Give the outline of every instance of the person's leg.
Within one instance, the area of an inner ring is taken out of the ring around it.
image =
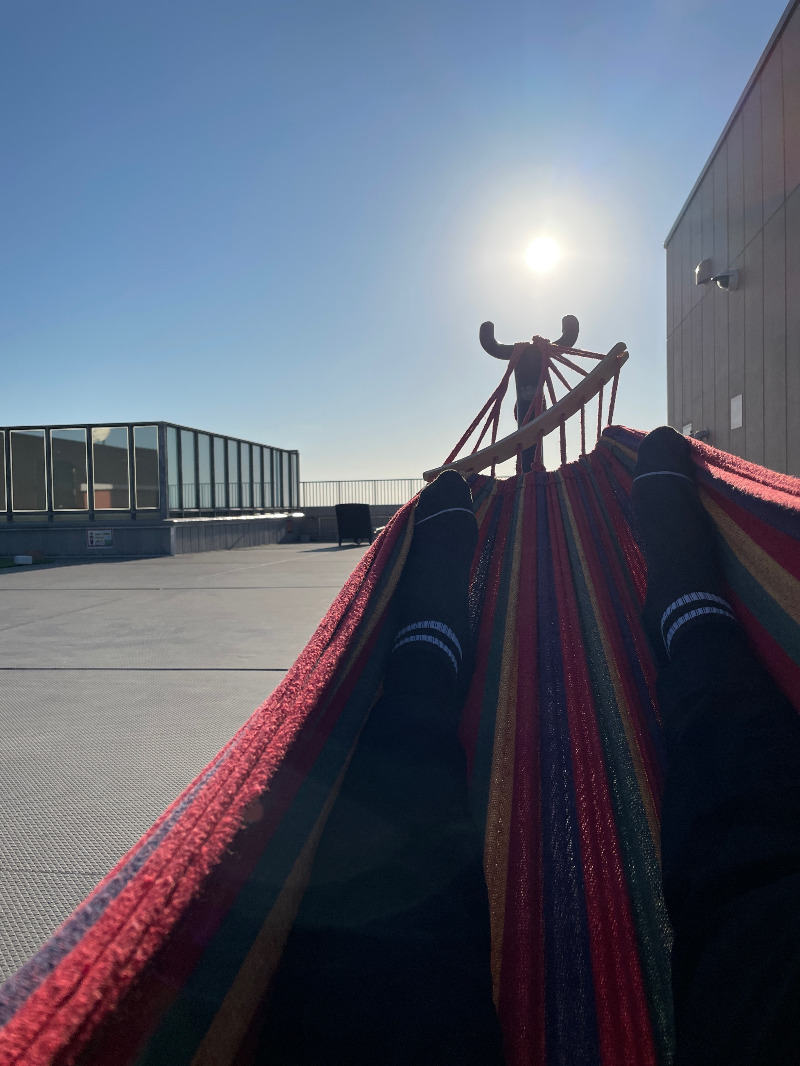
[[[477,535],[468,486],[453,472],[439,478],[420,498],[411,550],[397,594],[399,626],[381,697],[371,714],[322,839],[312,876],[268,1010],[265,1031],[265,1062],[311,1066],[357,1066],[364,1064],[491,1066],[502,1063],[501,1039],[491,990],[488,897],[483,875],[481,842],[470,816],[464,752],[457,738],[458,694],[469,654],[468,575]]]
[[[673,976],[677,1042],[676,1064],[772,1066],[800,1062],[800,718],[755,658],[724,597],[716,555],[714,529],[698,498],[686,440],[665,426],[643,440],[635,473],[633,500],[648,565],[648,591],[643,619],[660,666],[658,684],[668,759],[662,814],[663,879],[667,906],[674,927]]]

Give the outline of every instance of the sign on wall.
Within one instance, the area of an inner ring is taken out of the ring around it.
[[[739,394],[731,398],[731,429],[741,428],[743,423],[742,400],[742,394]]]
[[[113,547],[113,529],[89,529],[87,532],[87,547],[91,548],[108,547]]]

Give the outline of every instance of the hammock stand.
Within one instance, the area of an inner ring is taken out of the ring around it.
[[[489,468],[507,453],[531,469],[504,480],[478,473],[479,445],[462,461],[453,453],[446,464],[470,471],[479,536],[469,592],[477,637],[476,669],[461,721],[475,817],[483,832],[492,924],[492,978],[510,1066],[566,1062],[609,1066],[670,1063],[673,1045],[669,973],[670,934],[661,892],[658,839],[664,756],[651,655],[639,619],[646,573],[630,506],[631,476],[642,432],[608,425],[591,451],[556,471],[541,470],[541,418],[560,428],[570,403],[583,412],[589,389],[569,388],[560,401],[547,385],[547,371],[591,357],[614,390],[625,347],[602,358],[536,339],[511,351],[504,384],[532,348],[542,360],[533,392],[523,370],[517,379],[523,436],[498,442],[494,400],[485,409]],[[127,1066],[247,1064],[251,1029],[261,1010],[309,876],[317,844],[376,693],[393,638],[391,602],[413,533],[413,500],[393,518],[362,559],[281,685],[33,958],[0,991],[0,1066]],[[800,482],[692,441],[702,501],[715,522],[730,601],[762,660],[795,704],[800,690]]]

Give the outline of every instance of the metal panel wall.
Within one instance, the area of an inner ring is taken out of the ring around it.
[[[780,471],[800,475],[800,5],[788,8],[747,89],[667,240],[667,302],[668,418],[678,430],[690,424],[693,432],[708,430],[711,444]],[[739,288],[728,292],[712,284],[694,285],[694,267],[704,259],[712,259],[714,272],[739,269]],[[742,427],[731,425],[731,400],[742,396]]]

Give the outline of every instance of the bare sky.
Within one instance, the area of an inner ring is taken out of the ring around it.
[[[162,419],[301,450],[301,479],[414,476],[443,460],[503,371],[477,344],[478,325],[492,318],[502,342],[558,335],[562,314],[578,315],[582,347],[602,351],[625,339],[632,354],[620,384],[617,420],[646,430],[666,419],[664,240],[783,11],[783,0],[599,0],[592,2],[304,0],[137,0],[0,0],[0,352],[0,425]],[[558,240],[565,254],[550,274],[534,275],[523,262],[526,246],[543,232]]]

